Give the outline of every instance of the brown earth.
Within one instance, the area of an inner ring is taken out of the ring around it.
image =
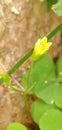
[[[4,69],[8,71],[14,64],[19,59],[27,53],[34,45],[38,38],[41,38],[48,33],[55,27],[60,23],[62,22],[62,17],[57,16],[53,11],[50,11],[49,14],[46,10],[46,5],[44,2],[42,3],[38,0],[0,0],[0,71],[4,70]],[[8,91],[3,85],[1,88],[0,86],[0,130],[6,130],[7,127],[9,123],[13,121],[17,121],[21,122],[25,124],[29,124],[30,127],[31,125],[31,130],[37,128],[32,128],[33,126],[32,120],[29,113],[24,104],[23,98],[22,97],[20,93],[12,91]],[[52,39],[53,43],[53,45],[50,49],[49,52],[54,59],[55,59],[61,55],[62,55],[62,41],[60,33],[56,33],[58,34]],[[22,73],[29,64],[30,59],[29,61],[24,64],[17,72],[15,75],[16,78],[19,79]]]

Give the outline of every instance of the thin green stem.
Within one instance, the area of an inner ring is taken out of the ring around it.
[[[32,55],[33,49],[31,50],[23,57],[11,68],[8,72],[9,75],[13,74],[25,61]]]
[[[25,61],[32,55],[33,49],[31,49],[28,53],[17,62],[8,72],[9,75],[13,74]],[[50,32],[47,36],[48,40],[52,38],[57,32],[62,30],[62,24],[59,25]],[[0,86],[3,82],[2,77],[0,80]]]
[[[47,35],[48,40],[52,38],[58,31],[62,31],[62,24],[59,25],[54,29]]]

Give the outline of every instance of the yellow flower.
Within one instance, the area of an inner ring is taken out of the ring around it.
[[[52,42],[47,42],[47,37],[42,38],[44,39],[39,39],[35,44],[33,52],[32,57],[33,60],[37,60],[40,56],[46,53],[46,52],[52,44]]]

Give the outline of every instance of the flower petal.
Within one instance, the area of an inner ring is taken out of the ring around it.
[[[44,39],[39,39],[36,43],[34,47],[34,50],[32,56],[33,61],[34,60],[38,59],[41,55],[45,54],[46,52],[52,44],[52,42],[47,42],[47,37],[42,38]]]
[[[47,42],[47,37],[45,37],[41,39],[40,44],[48,43]]]

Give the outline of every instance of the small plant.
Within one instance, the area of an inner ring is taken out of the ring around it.
[[[19,91],[23,93],[22,94],[25,98],[28,95],[33,94],[38,97],[38,98],[39,99],[32,103],[31,108],[31,112],[33,119],[38,125],[40,129],[41,130],[60,130],[62,129],[62,111],[61,113],[62,105],[62,57],[59,58],[55,66],[52,59],[47,53],[46,55],[46,52],[52,44],[51,42],[47,42],[47,39],[50,39],[58,30],[62,29],[62,24],[61,24],[56,28],[52,31],[52,32],[42,39],[39,39],[36,43],[34,49],[33,49],[25,56],[19,61],[10,69],[8,73],[6,72],[5,71],[0,74],[1,75],[0,84],[5,83],[8,88],[8,89],[13,90]],[[22,86],[18,86],[21,84],[13,85],[12,86],[11,78],[11,74],[16,71],[18,67],[31,55],[32,55],[32,63],[30,69],[26,71],[23,75],[21,85],[22,83]],[[22,128],[22,126],[16,124],[16,123],[14,124],[10,124],[10,126],[8,126],[8,130],[12,130],[17,129],[21,130]],[[23,127],[23,130],[27,129]],[[26,101],[28,104],[27,100]]]
[[[22,92],[22,96],[26,97],[28,95],[32,94],[36,96],[37,97],[36,101],[32,102],[31,109],[31,111],[30,109],[34,121],[38,124],[40,130],[62,130],[62,56],[57,60],[56,64],[54,64],[52,59],[50,55],[46,53],[52,44],[51,42],[46,42],[49,40],[59,31],[61,31],[62,33],[62,24],[60,24],[54,29],[45,37],[41,39],[38,40],[35,44],[34,48],[30,51],[11,68],[8,72],[4,71],[0,74],[1,78],[0,79],[0,84],[5,83],[8,88],[8,89]],[[32,62],[29,70],[26,70],[22,77],[22,79],[21,84],[17,82],[16,81],[16,85],[12,85],[11,76],[31,55],[32,57]],[[53,9],[57,14],[62,15],[62,2],[61,0],[57,3],[57,0],[53,0],[49,6],[49,2],[50,1],[46,0],[49,8],[55,3],[56,3],[56,4]],[[8,127],[7,130],[27,130],[27,128],[23,125],[16,122],[15,123],[11,123]],[[26,99],[26,103],[28,103],[27,101]],[[44,0],[40,0],[42,1]]]

